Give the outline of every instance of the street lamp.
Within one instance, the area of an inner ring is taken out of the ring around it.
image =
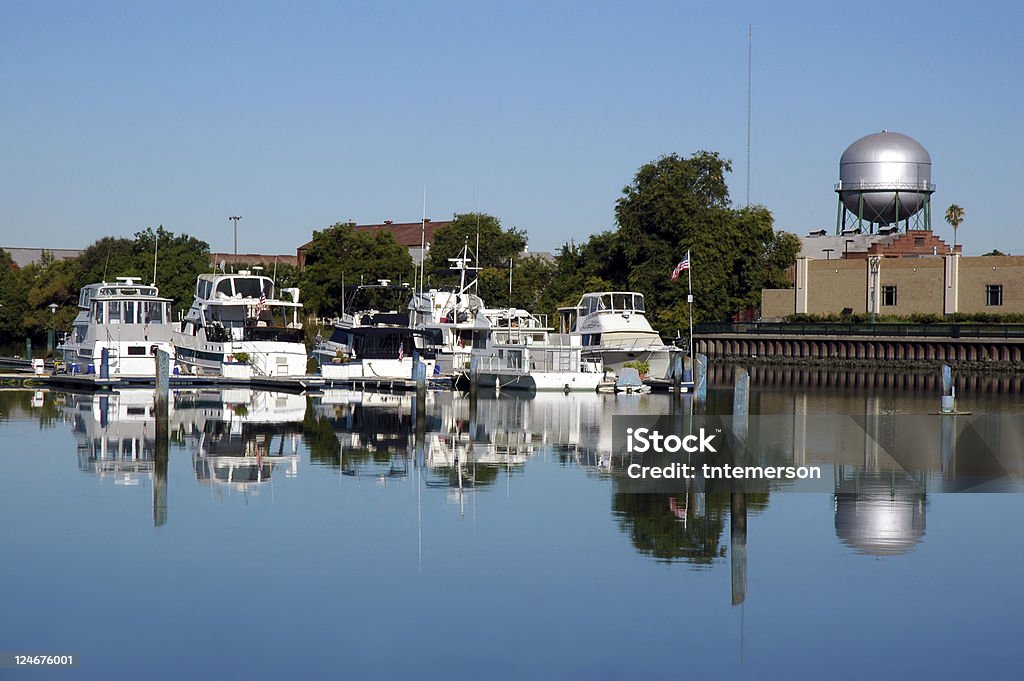
[[[229,217],[229,220],[234,222],[234,253],[236,260],[238,255],[237,244],[237,226],[238,222],[241,218],[241,216],[234,215]]]
[[[48,344],[47,353],[52,356],[54,351],[55,337],[55,313],[59,306],[55,303],[52,303],[48,306],[51,312],[51,321],[50,328],[48,331]]]

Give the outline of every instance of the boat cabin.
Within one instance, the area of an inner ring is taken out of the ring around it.
[[[559,308],[560,326],[560,333],[570,333],[579,331],[580,321],[583,317],[599,314],[617,314],[627,317],[633,314],[645,315],[646,311],[643,294],[633,292],[597,292],[584,294],[576,306]]]

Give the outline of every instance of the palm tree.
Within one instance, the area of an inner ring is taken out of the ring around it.
[[[951,204],[945,214],[945,220],[952,225],[954,232],[954,239],[953,250],[955,250],[957,243],[957,229],[964,220],[965,212],[963,208],[956,204]]]

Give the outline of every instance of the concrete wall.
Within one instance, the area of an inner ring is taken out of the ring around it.
[[[865,260],[836,260],[814,260],[809,263],[808,284],[808,314],[819,314],[838,313],[849,307],[855,313],[865,313],[867,309],[866,285],[867,279],[867,268]]]
[[[942,258],[911,258],[907,259],[882,259],[879,275],[880,286],[884,289],[888,286],[896,286],[896,306],[884,305],[884,296],[879,310],[880,314],[890,314],[906,316],[916,313],[926,313],[943,314],[943,304],[944,262]]]
[[[966,313],[1024,313],[1024,256],[984,256],[982,257],[965,257],[960,259],[959,304],[959,311]],[[1003,306],[986,306],[986,285],[1003,285]]]
[[[794,289],[762,289],[761,317],[763,321],[779,320],[794,313],[795,308],[794,303]]]
[[[1024,313],[1024,256],[974,256],[959,258],[959,270],[957,300],[959,313]],[[896,286],[897,305],[880,305],[879,313],[904,316],[919,313],[943,314],[945,310],[944,299],[947,285],[943,257],[914,257],[910,258],[883,258],[878,279],[881,292],[887,286]],[[807,272],[807,311],[812,314],[837,314],[847,307],[855,313],[866,313],[869,281],[868,263],[863,259],[835,259],[831,260],[809,260]],[[785,317],[795,311],[795,289],[763,289],[762,294],[762,319]],[[1002,285],[1002,306],[986,306],[986,287],[990,285]]]

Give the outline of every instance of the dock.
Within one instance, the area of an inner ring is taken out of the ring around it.
[[[351,379],[326,379],[318,375],[292,376],[258,376],[242,378],[211,376],[174,375],[169,378],[170,389],[200,388],[215,389],[245,388],[278,392],[302,393],[334,388],[399,392],[416,390],[416,382],[410,379],[363,378]],[[155,388],[155,377],[125,376],[114,376],[105,379],[94,375],[72,374],[46,372],[41,374],[7,371],[0,374],[0,388],[49,388],[62,389],[74,392],[95,392],[134,388]],[[428,385],[433,389],[448,387],[433,382]]]

